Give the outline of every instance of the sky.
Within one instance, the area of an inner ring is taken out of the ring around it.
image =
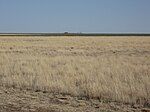
[[[0,33],[38,33],[43,32],[41,33],[64,32],[72,32],[77,33],[81,32],[88,33],[150,33],[150,0],[0,0]]]

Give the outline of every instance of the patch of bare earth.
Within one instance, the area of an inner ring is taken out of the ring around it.
[[[41,91],[36,91],[38,92],[27,90],[22,90],[15,88],[5,87],[1,86],[0,89],[0,112],[150,112],[150,108],[145,106],[146,107],[139,105],[125,104],[117,102],[104,101],[96,99],[88,99],[84,97],[73,97],[68,95],[56,94],[48,93],[44,93]]]

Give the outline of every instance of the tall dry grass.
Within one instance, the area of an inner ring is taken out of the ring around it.
[[[11,86],[23,89],[29,89],[37,91],[42,91],[55,93],[60,94],[68,94],[74,96],[84,97],[91,98],[99,98],[100,100],[117,101],[129,103],[136,103],[138,102],[143,103],[150,99],[150,38],[141,38],[131,37],[133,38],[126,37],[122,38],[110,37],[103,38],[89,37],[90,38],[82,37],[62,37],[44,38],[32,37],[21,38],[0,37],[0,86]]]

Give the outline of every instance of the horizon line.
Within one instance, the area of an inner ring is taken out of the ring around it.
[[[122,32],[118,33],[81,33],[83,32],[78,33],[66,32],[61,33],[63,32],[59,33],[42,33],[44,32],[38,33],[33,33],[35,32],[31,33],[0,33],[0,36],[150,36],[150,33],[138,33],[140,32],[136,33],[132,32],[134,33],[120,33]]]

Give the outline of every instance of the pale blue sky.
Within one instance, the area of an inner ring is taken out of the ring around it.
[[[66,32],[64,31],[72,32],[76,32],[103,33],[108,32],[106,33],[112,32],[116,33],[117,32],[125,32],[150,33],[150,0],[0,0],[0,32],[19,32],[25,32],[23,33],[30,32]]]

